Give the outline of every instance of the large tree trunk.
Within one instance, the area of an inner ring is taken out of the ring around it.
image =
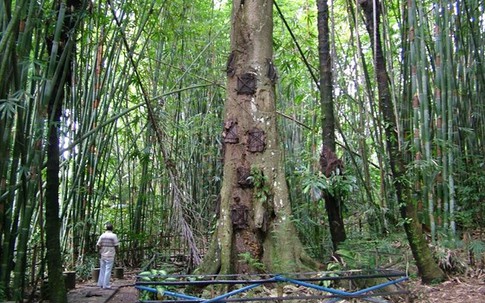
[[[296,271],[316,267],[317,263],[306,255],[292,222],[288,191],[283,164],[282,153],[277,134],[274,83],[276,76],[272,61],[272,0],[256,0],[250,1],[234,0],[232,12],[231,52],[227,65],[227,96],[224,113],[224,166],[219,219],[211,248],[197,272],[206,274],[211,273],[281,272]]]
[[[318,16],[318,31],[320,74],[320,99],[322,115],[322,124],[323,146],[321,157],[321,170],[328,178],[333,174],[341,174],[342,162],[336,158],[335,153],[336,149],[335,136],[335,126],[332,77],[332,63],[330,53],[330,48],[329,13],[329,9],[327,0],[317,0]],[[334,250],[337,250],[338,245],[346,240],[346,235],[342,212],[342,201],[336,196],[326,191],[324,195],[326,209],[330,227],[330,231]]]
[[[445,276],[434,260],[431,251],[425,238],[417,216],[416,208],[410,194],[410,189],[406,186],[405,177],[405,166],[403,153],[400,149],[398,143],[397,125],[389,85],[389,77],[387,71],[380,38],[379,24],[380,20],[379,5],[379,1],[360,0],[360,5],[364,12],[367,30],[371,38],[372,48],[374,52],[380,111],[385,124],[386,142],[393,179],[397,197],[397,201],[400,206],[401,215],[405,223],[404,225],[407,236],[416,264],[423,282],[427,283],[434,282],[438,282],[444,280]],[[377,24],[373,24],[376,20]]]

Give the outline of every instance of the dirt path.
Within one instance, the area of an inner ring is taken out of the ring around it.
[[[138,291],[132,286],[128,287],[120,287],[116,293],[106,302],[108,303],[133,303],[138,302]]]
[[[94,303],[117,302],[129,302],[134,303],[138,301],[138,291],[133,287],[135,280],[136,272],[127,272],[122,279],[113,279],[111,289],[100,289],[93,280],[78,282],[75,289],[70,290],[68,293],[68,303]]]

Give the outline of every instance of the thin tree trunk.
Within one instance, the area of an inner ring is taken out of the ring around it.
[[[61,40],[62,30],[66,10],[64,5],[59,5],[58,17],[55,36],[52,42],[51,49],[51,61],[49,67],[50,73],[48,83],[54,87],[46,86],[44,96],[48,103],[47,111],[48,115],[48,136],[46,173],[45,212],[45,224],[48,274],[49,292],[49,297],[50,301],[58,303],[67,302],[67,296],[62,273],[62,261],[60,243],[59,193],[59,165],[60,161],[59,142],[59,127],[62,108],[63,95],[65,76],[64,67],[59,59],[63,54],[64,47],[59,47],[60,43],[67,42]],[[58,79],[54,78],[57,73]]]
[[[318,14],[318,33],[319,51],[320,73],[320,97],[322,116],[322,124],[323,146],[321,157],[321,170],[328,178],[335,174],[341,174],[343,166],[341,161],[336,158],[335,127],[332,72],[332,63],[330,53],[329,9],[327,0],[317,0]],[[346,235],[342,211],[341,199],[333,194],[328,192],[324,193],[325,205],[329,222],[332,241],[334,250],[337,250],[338,245],[346,240]]]
[[[437,265],[432,256],[431,251],[425,239],[420,225],[418,219],[415,206],[405,182],[405,169],[404,158],[398,144],[399,140],[397,132],[397,124],[389,86],[389,77],[387,73],[385,59],[383,55],[382,47],[380,38],[379,23],[380,18],[378,1],[364,0],[360,0],[360,4],[365,16],[367,30],[371,39],[371,43],[373,47],[379,99],[379,107],[385,123],[386,142],[394,185],[396,190],[397,200],[400,206],[402,219],[405,220],[404,226],[415,261],[422,279],[426,283],[442,281],[445,277],[444,273]]]
[[[25,134],[33,134],[29,117],[32,104],[26,96],[26,92],[29,85],[27,75],[28,63],[17,59],[28,57],[32,47],[31,41],[33,26],[33,22],[31,16],[36,7],[35,2],[30,2],[26,19],[20,20],[20,16],[24,14],[28,0],[16,4],[14,16],[10,16],[10,8],[8,3],[4,3],[6,11],[0,18],[5,18],[3,24],[7,27],[1,41],[5,43],[1,48],[7,47],[0,57],[1,64],[0,71],[3,80],[0,86],[0,99],[8,100],[12,97],[19,98],[18,103],[24,102],[24,106],[19,106],[16,110],[16,117],[4,114],[0,120],[0,134],[3,134],[0,145],[0,195],[3,199],[0,203],[0,262],[0,288],[4,289],[6,298],[23,299],[26,277],[25,273],[32,215],[36,201],[29,198],[36,189],[37,183],[35,179],[37,166],[32,162],[32,144],[36,139],[31,141],[26,139]],[[30,174],[20,173],[19,167],[30,167]],[[6,184],[9,188],[18,187],[18,191],[5,189]],[[9,178],[4,177],[10,169]],[[13,272],[13,283],[9,283]],[[35,134],[28,137],[35,138]],[[13,135],[13,149],[11,150]],[[35,79],[32,84],[35,88]]]
[[[47,102],[48,128],[47,162],[45,212],[45,222],[47,257],[49,292],[50,302],[61,303],[67,302],[67,295],[63,275],[63,267],[60,242],[60,233],[61,225],[59,201],[59,183],[60,157],[59,138],[61,117],[65,94],[66,79],[70,79],[72,55],[74,47],[74,33],[76,22],[76,11],[82,4],[75,0],[59,4],[58,18],[54,36],[50,46],[50,63],[48,67],[47,84],[44,91],[44,97]]]

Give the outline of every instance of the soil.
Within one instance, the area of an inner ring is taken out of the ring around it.
[[[118,278],[112,279],[112,284],[110,289],[102,289],[97,286],[95,281],[91,279],[83,281],[76,281],[76,287],[68,292],[68,303],[97,303],[116,302],[133,303],[138,302],[138,292],[134,287],[135,278],[138,271],[133,270],[124,273],[123,278],[119,279]],[[41,302],[49,302],[45,300]]]
[[[138,302],[138,290],[133,287],[121,287],[115,294],[112,298],[106,302],[110,303],[133,303]]]
[[[417,279],[411,279],[406,285],[410,292],[409,302],[418,303],[443,303],[450,302],[457,303],[481,303],[485,302],[485,271],[479,271],[475,273],[467,276],[459,276],[451,277],[446,281],[440,284],[432,285],[424,285]],[[100,303],[133,303],[138,301],[138,292],[133,286],[134,280],[126,280],[124,285],[120,285],[111,297]],[[406,302],[406,300],[402,299],[396,302]],[[70,303],[75,301],[69,300]],[[348,301],[339,301],[342,302],[350,302]]]
[[[459,303],[481,303],[485,302],[485,272],[478,275],[467,277],[462,277],[458,276],[450,278],[449,280],[437,285],[423,285],[419,280],[412,280],[409,284],[409,289],[411,293],[411,298],[410,302],[419,303],[444,303],[448,302]]]

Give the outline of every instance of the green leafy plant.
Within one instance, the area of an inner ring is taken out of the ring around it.
[[[268,177],[264,175],[263,171],[259,168],[253,167],[251,170],[251,174],[249,178],[251,178],[251,182],[255,189],[254,193],[257,200],[263,203],[266,203],[270,195],[271,191],[268,182]]]
[[[333,174],[329,177],[327,177],[320,172],[302,171],[302,177],[303,193],[310,194],[312,200],[318,200],[322,198],[322,193],[327,192],[332,195],[341,197],[345,197],[354,191],[356,185],[356,181],[355,177],[350,175],[344,174]]]
[[[87,280],[87,279],[91,278],[92,270],[98,266],[98,261],[99,263],[98,257],[95,255],[88,255],[84,257],[84,261],[83,259],[82,261],[80,257],[77,263],[76,261],[76,267],[75,269],[77,277],[83,280]]]
[[[264,272],[266,269],[265,265],[261,262],[252,256],[249,252],[244,252],[246,253],[240,253],[239,256],[239,260],[246,263],[247,264],[252,268],[258,271],[260,271]]]
[[[326,277],[337,277],[339,276],[337,272],[342,270],[342,265],[338,262],[334,261],[327,264],[327,271],[319,273],[319,277],[323,278]],[[329,287],[332,285],[333,281],[331,280],[322,280],[319,284],[320,286]]]
[[[141,272],[138,276],[139,281],[148,282],[176,281],[176,278],[168,276],[166,270],[162,269],[152,269],[148,271]],[[156,293],[145,290],[140,291],[139,298],[140,296],[140,300],[160,300],[164,298],[165,291],[169,290],[173,290],[173,287],[164,285],[156,284],[155,283],[152,285],[148,284],[145,286],[151,287],[157,290]]]
[[[485,253],[485,242],[480,240],[474,240],[469,243],[467,249],[475,256],[479,256]]]
[[[454,249],[448,248],[444,246],[439,245],[439,246],[434,247],[434,256],[437,260],[437,262],[441,269],[449,273],[461,273],[465,272],[468,266],[464,260],[466,260],[461,256],[460,249]]]
[[[303,193],[309,194],[313,201],[320,200],[322,197],[322,192],[327,190],[330,188],[330,184],[329,180],[323,174],[319,173],[314,173],[304,172],[303,175],[302,186],[303,184]]]
[[[3,286],[0,286],[0,301],[2,301],[2,302],[6,300],[5,288],[4,290]]]
[[[350,238],[340,244],[339,249],[335,252],[339,258],[331,263],[337,263],[343,269],[347,268],[350,269],[373,269],[391,266],[394,268],[394,264],[403,264],[407,257],[403,255],[403,249],[407,249],[407,247],[400,244],[405,241],[402,237],[394,236],[396,237],[389,236],[389,237],[377,240]]]

